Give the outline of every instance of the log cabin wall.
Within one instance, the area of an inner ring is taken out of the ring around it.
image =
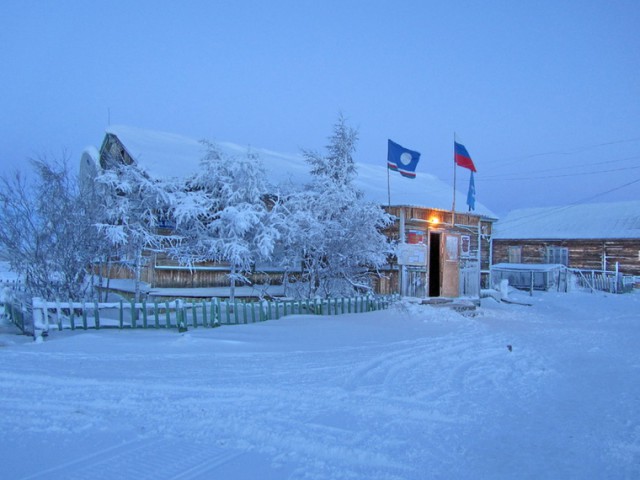
[[[493,263],[509,263],[509,247],[520,247],[521,257],[520,263],[546,263],[547,247],[563,247],[568,249],[568,267],[573,268],[592,270],[603,270],[606,256],[606,269],[610,271],[614,270],[617,261],[621,273],[632,275],[640,275],[640,239],[594,239],[584,240],[580,239],[574,240],[524,240],[494,239],[493,244]]]
[[[385,235],[393,241],[399,242],[400,238],[400,227],[399,218],[404,210],[405,224],[405,242],[410,243],[422,240],[427,244],[430,232],[445,233],[453,233],[469,238],[469,248],[466,259],[480,261],[481,283],[482,288],[488,286],[491,260],[491,239],[493,220],[481,217],[471,213],[455,213],[455,226],[451,225],[453,219],[451,211],[435,209],[404,206],[391,206],[384,209],[396,218],[395,222],[385,230]],[[376,281],[375,292],[383,294],[400,293],[400,270],[395,256],[391,256],[387,267],[383,270],[384,278]],[[420,239],[420,232],[424,232],[424,237]]]
[[[185,269],[161,269],[156,268],[153,273],[155,277],[152,285],[157,288],[196,288],[219,287],[229,287],[230,282],[228,276],[229,270],[204,270],[200,269],[192,271]],[[245,275],[253,285],[263,285],[265,284],[278,285],[282,284],[284,274],[281,272],[269,272],[267,273],[258,272]],[[240,285],[239,281],[236,285]]]

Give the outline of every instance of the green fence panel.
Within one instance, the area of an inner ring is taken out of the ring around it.
[[[157,300],[154,300],[153,306],[154,305],[153,309],[154,323],[154,328],[157,329],[159,328],[159,318],[158,305]]]
[[[136,328],[137,326],[137,312],[134,301],[131,301],[130,304],[131,325],[131,328]]]
[[[197,328],[197,322],[198,324],[197,317],[197,313],[195,304],[192,300],[191,305],[191,309],[192,325],[194,329]]]
[[[147,305],[146,301],[143,301],[142,304],[143,325],[143,328],[146,329],[148,328],[148,316]]]
[[[124,321],[125,304],[121,300],[118,304],[118,328],[179,328],[218,327],[224,317],[226,324],[246,324],[269,320],[280,319],[285,316],[305,313],[310,314],[333,316],[348,313],[370,312],[388,308],[399,296],[360,296],[322,299],[284,300],[234,301],[232,305],[228,300],[224,301],[218,298],[200,301],[194,300],[187,302],[180,300],[173,302],[165,301],[163,305],[154,300],[152,306],[145,301],[138,304],[132,301],[126,306],[130,311],[130,323]],[[44,303],[44,315],[55,314],[55,322],[60,330],[67,328],[75,331],[78,327],[86,330],[94,328],[97,330],[104,328],[101,310],[101,304],[96,301],[77,303],[56,301]],[[24,330],[24,312],[22,307],[9,302],[3,305],[6,313],[18,327]],[[114,304],[106,304],[102,308],[113,309]],[[160,320],[164,308],[164,325]],[[68,308],[68,323],[64,318]],[[89,323],[89,316],[93,317],[93,323]],[[153,314],[153,322],[148,316]],[[171,322],[175,315],[175,325]]]

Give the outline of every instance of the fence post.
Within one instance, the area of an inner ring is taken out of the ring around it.
[[[197,310],[195,301],[192,300],[191,303],[192,320],[192,324],[194,329],[197,328]]]
[[[188,331],[186,324],[185,316],[185,312],[184,308],[182,304],[182,300],[178,299],[176,301],[176,318],[178,330],[181,333]]]
[[[135,299],[130,302],[131,308],[131,328],[135,329],[137,326],[137,308],[135,303]]]
[[[58,328],[59,331],[62,331],[63,327],[62,326],[62,317],[61,308],[60,304],[59,299],[56,299],[56,321]]]
[[[75,330],[75,315],[73,303],[69,300],[68,305],[69,303],[69,314],[71,330]]]
[[[171,318],[170,305],[168,301],[165,301],[165,328],[171,328]]]
[[[530,273],[530,288],[529,295],[532,296],[533,296],[534,278],[534,273],[532,270]]]
[[[84,300],[82,303],[81,312],[82,310],[82,315],[83,329],[86,330],[88,329],[87,312],[86,303]]]
[[[142,302],[143,325],[143,328],[146,329],[148,328],[148,321],[147,302],[145,297]]]
[[[157,300],[154,300],[154,325],[157,330],[159,327],[159,322],[158,305]]]
[[[100,329],[100,322],[99,313],[98,302],[96,301],[94,301],[94,321],[95,327],[96,329]]]
[[[34,340],[37,342],[42,342],[45,335],[48,330],[45,319],[46,315],[46,304],[41,299],[37,297],[32,297],[32,311],[33,333]]]

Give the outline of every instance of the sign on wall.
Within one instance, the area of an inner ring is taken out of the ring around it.
[[[461,257],[467,257],[471,256],[471,240],[470,236],[466,235],[462,235],[461,238],[460,249],[460,253]]]
[[[427,248],[425,244],[400,244],[397,248],[397,257],[399,265],[412,266],[426,266]]]

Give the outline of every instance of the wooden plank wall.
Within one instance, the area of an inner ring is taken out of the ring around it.
[[[480,269],[486,273],[482,277],[482,282],[488,284],[488,274],[491,263],[491,246],[492,222],[471,213],[456,213],[455,220],[457,226],[451,226],[452,216],[451,211],[425,208],[392,206],[384,209],[389,213],[399,219],[401,214],[401,209],[404,209],[405,217],[405,228],[409,230],[413,229],[426,231],[449,232],[470,236],[470,258],[475,259],[480,247]],[[399,292],[397,266],[394,262],[396,258],[392,258],[391,269],[384,272],[390,279],[385,282],[378,282],[377,292],[385,294],[395,293]],[[397,219],[385,232],[388,238],[399,241],[399,221]],[[429,222],[434,218],[438,219],[438,224]],[[480,235],[478,235],[478,225],[480,221]],[[412,219],[419,219],[413,222]]]
[[[564,247],[568,248],[569,267],[574,268],[593,270],[603,270],[603,254],[607,255],[607,270],[612,271],[615,267],[615,263],[619,262],[619,269],[621,273],[633,275],[640,275],[640,239],[613,239],[601,240],[597,239],[585,240],[520,240],[494,239],[493,244],[493,263],[508,263],[508,247],[513,246],[520,246],[522,250],[521,263],[545,263],[546,248],[550,246]]]

